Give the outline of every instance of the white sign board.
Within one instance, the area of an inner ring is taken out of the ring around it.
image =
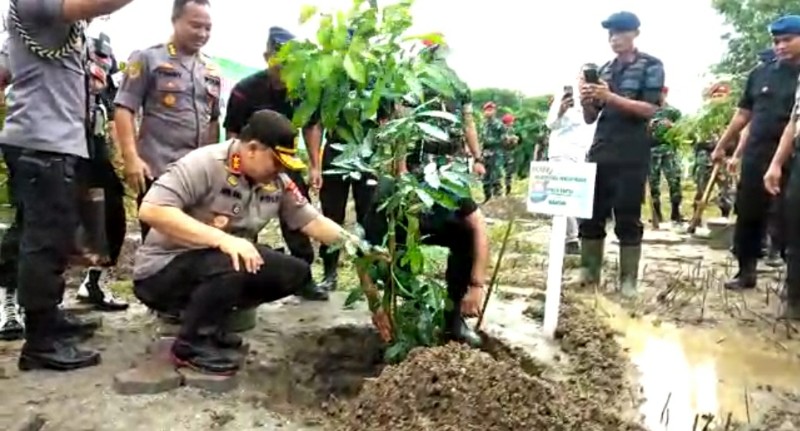
[[[592,163],[558,162],[532,162],[529,179],[529,187],[526,197],[527,211],[534,213],[553,215],[551,230],[548,260],[548,270],[543,331],[546,336],[553,338],[557,327],[561,295],[561,288],[566,236],[567,217],[573,217],[587,219],[592,217],[596,169],[596,165]]]
[[[553,162],[532,162],[530,170],[528,192],[526,196],[527,209],[529,212],[557,216],[574,217],[587,219],[592,217],[596,167],[595,163]]]

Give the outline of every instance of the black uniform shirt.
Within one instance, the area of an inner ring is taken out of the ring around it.
[[[594,140],[588,154],[588,161],[600,163],[648,164],[650,159],[650,149],[652,141],[647,130],[649,119],[628,113],[612,106],[605,106],[599,114]],[[625,64],[617,59],[611,61],[600,67],[599,76],[609,85],[611,92],[630,99],[647,102],[657,106],[660,102],[664,85],[665,75],[663,64],[659,59],[647,54],[638,52],[633,62]]]
[[[737,106],[741,109],[751,111],[750,130],[743,156],[743,162],[753,162],[761,164],[770,162],[777,148],[783,131],[790,118],[794,103],[795,93],[798,83],[798,75],[800,68],[776,61],[759,65],[749,74],[744,92]]]
[[[229,132],[240,134],[252,114],[260,110],[267,109],[275,111],[282,114],[291,120],[295,110],[295,105],[289,100],[286,89],[276,86],[269,70],[262,70],[243,79],[235,85],[231,92],[226,111],[223,127]]]

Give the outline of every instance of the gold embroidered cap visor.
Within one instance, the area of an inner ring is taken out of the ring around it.
[[[276,146],[272,148],[277,158],[284,167],[290,170],[295,171],[302,170],[306,168],[306,164],[300,159],[296,156],[297,148],[288,148],[281,146]]]

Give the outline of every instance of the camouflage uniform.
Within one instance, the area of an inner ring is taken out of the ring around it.
[[[693,207],[696,211],[697,206],[701,199],[709,180],[713,166],[711,156],[714,146],[713,142],[700,143],[695,146],[695,159],[692,171],[697,190],[695,194]],[[715,186],[717,193],[715,201],[724,217],[728,217],[733,207],[735,192],[733,185],[733,179],[730,173],[725,169],[720,169],[717,177]]]
[[[517,162],[517,153],[518,141],[516,144],[511,141],[517,136],[512,125],[504,125],[503,145],[505,158],[503,166],[504,168],[505,192],[506,195],[510,195],[514,173],[516,172]]]
[[[481,141],[483,144],[483,155],[486,171],[483,181],[484,196],[486,200],[501,193],[501,183],[502,173],[505,161],[503,141],[506,133],[505,127],[499,119],[494,117],[487,120],[481,132]]]
[[[666,122],[675,122],[680,118],[681,114],[678,110],[670,106],[666,105],[656,113],[652,121],[653,137],[655,145],[651,150],[651,159],[649,175],[649,186],[655,212],[657,217],[661,220],[661,208],[660,182],[662,171],[668,184],[672,212],[671,217],[672,221],[680,221],[681,185],[681,171],[675,146],[666,139],[666,134],[670,127]]]

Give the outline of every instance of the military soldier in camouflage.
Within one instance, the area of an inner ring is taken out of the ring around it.
[[[667,182],[669,191],[671,207],[671,221],[676,224],[681,222],[680,206],[682,198],[681,189],[681,171],[675,144],[669,141],[667,133],[674,123],[679,120],[681,115],[680,111],[669,105],[665,101],[668,90],[665,86],[662,93],[662,106],[650,122],[650,127],[654,141],[654,145],[651,150],[651,158],[649,176],[649,187],[654,209],[654,216],[659,223],[663,221],[661,209],[661,195],[660,182],[662,172]]]
[[[505,131],[505,128],[500,120],[496,116],[496,104],[493,102],[487,102],[483,107],[485,121],[482,129],[481,140],[484,144],[483,155],[486,162],[486,174],[483,179],[483,186],[485,201],[489,200],[493,197],[501,194],[501,181],[505,156],[503,151]]]
[[[517,165],[516,150],[519,142],[519,138],[514,129],[514,116],[510,114],[506,114],[501,118],[505,129],[505,132],[503,138],[504,158],[505,156],[504,163],[505,195],[507,196],[511,194],[511,190],[514,174],[516,171]]]
[[[695,143],[694,154],[695,158],[692,171],[694,181],[697,189],[694,198],[693,209],[696,211],[709,180],[713,167],[713,162],[711,158],[711,154],[719,137],[716,137],[711,140],[699,140]],[[720,169],[716,181],[716,186],[717,192],[716,203],[721,211],[721,215],[726,218],[730,216],[731,211],[733,207],[734,192],[732,181],[732,177],[729,171],[725,169]]]

